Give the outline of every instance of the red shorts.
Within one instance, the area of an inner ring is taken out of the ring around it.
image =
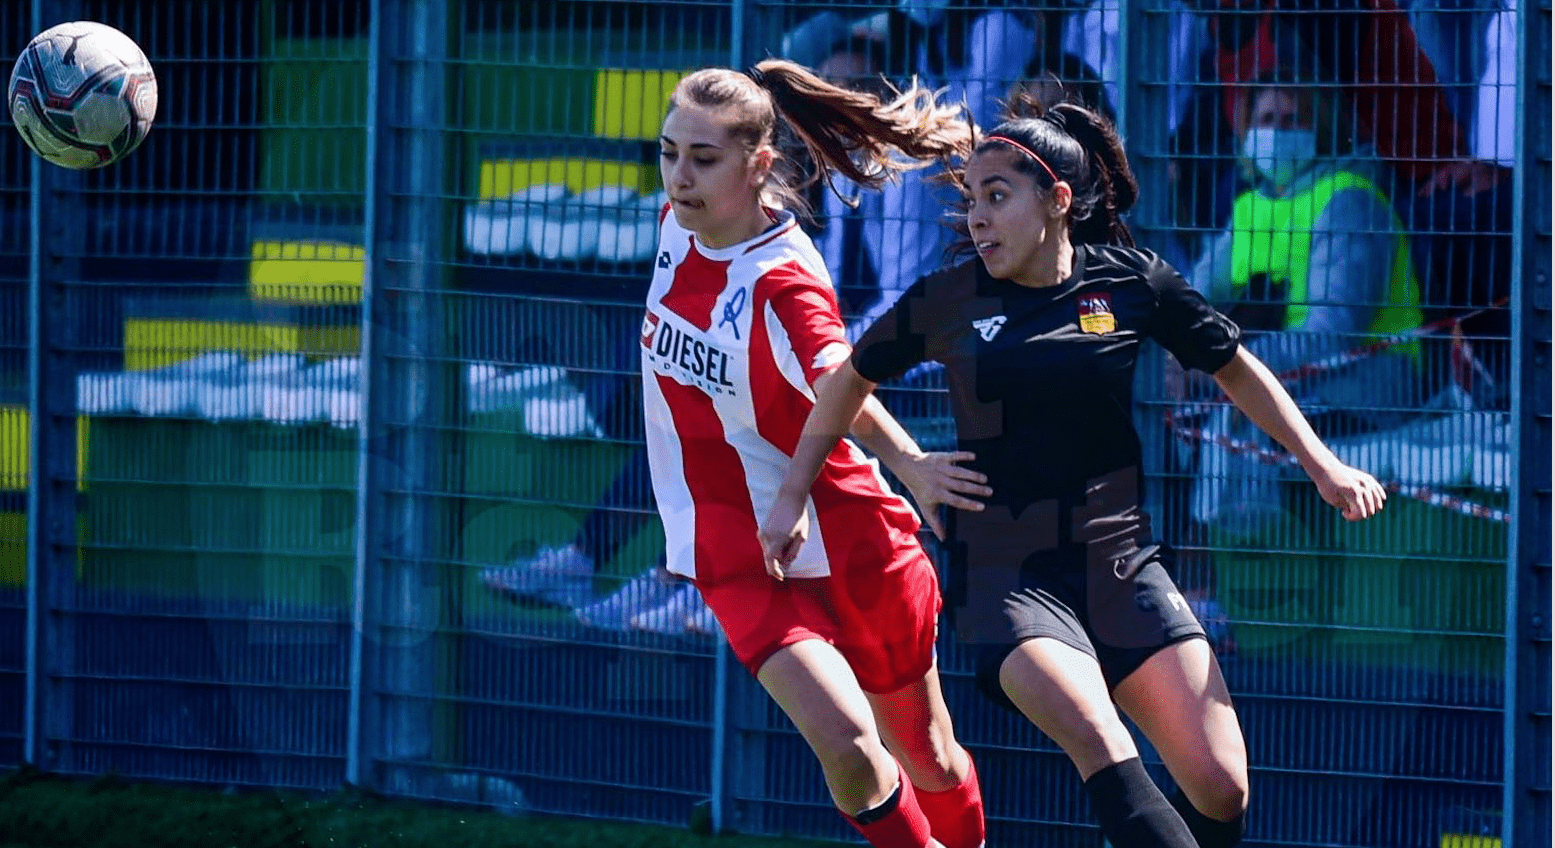
[[[857,567],[823,578],[775,580],[764,573],[712,584],[696,581],[697,588],[719,621],[736,656],[753,676],[777,650],[807,639],[820,639],[835,646],[851,666],[864,692],[887,694],[923,678],[933,664],[937,616],[942,608],[937,573],[920,546],[915,542],[897,547],[897,558],[886,569]]]

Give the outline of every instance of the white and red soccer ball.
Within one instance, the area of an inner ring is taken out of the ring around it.
[[[14,124],[32,151],[53,164],[72,169],[100,168],[124,157],[145,140],[155,115],[158,99],[156,79],[146,55],[134,41],[120,31],[100,23],[79,21],[55,25],[36,36],[20,54],[10,78],[7,103]]]

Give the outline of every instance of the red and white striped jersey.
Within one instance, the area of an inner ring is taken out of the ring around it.
[[[765,573],[756,529],[771,506],[814,399],[810,381],[850,354],[829,276],[809,237],[800,230],[791,213],[771,211],[777,226],[748,241],[718,250],[701,244],[666,211],[661,217],[660,244],[641,335],[646,435],[655,496],[667,538],[667,564],[671,571],[710,582]],[[808,499],[812,533],[786,573],[794,577],[823,577],[851,563],[882,568],[892,560],[892,552],[917,531],[918,519],[910,504],[890,490],[874,461],[846,439],[831,454]]]

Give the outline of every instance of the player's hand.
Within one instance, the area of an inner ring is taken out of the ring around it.
[[[940,540],[945,540],[945,532],[938,508],[939,504],[970,511],[981,511],[985,505],[974,497],[985,498],[992,495],[992,489],[986,485],[986,475],[958,464],[974,460],[975,453],[957,450],[956,452],[930,452],[894,470],[912,495],[925,521]]]
[[[1336,461],[1329,465],[1318,469],[1310,475],[1324,500],[1340,511],[1344,518],[1350,521],[1359,521],[1371,517],[1382,509],[1387,497],[1386,491],[1376,479],[1368,473]]]
[[[784,580],[786,569],[795,557],[807,538],[809,529],[808,515],[803,497],[789,497],[780,492],[778,497],[759,529],[758,534],[763,551],[764,564],[768,574],[778,580]]]

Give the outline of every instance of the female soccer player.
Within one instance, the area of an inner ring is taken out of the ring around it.
[[[1063,103],[1041,117],[1006,121],[978,143],[964,170],[967,228],[978,257],[919,280],[860,339],[855,351],[826,379],[761,534],[770,572],[785,575],[808,537],[804,496],[824,459],[878,384],[927,359],[944,363],[968,476],[980,471],[992,493],[977,507],[948,511],[951,559],[945,596],[959,637],[975,646],[984,692],[1021,712],[1063,747],[1079,771],[1104,833],[1115,847],[1229,848],[1241,838],[1248,791],[1245,744],[1223,679],[1199,624],[1171,581],[1141,505],[1141,445],[1131,420],[1131,385],[1140,342],[1153,337],[1185,365],[1209,372],[1238,408],[1296,456],[1325,499],[1351,520],[1365,519],[1383,506],[1384,491],[1370,475],[1343,464],[1322,444],[1271,372],[1239,345],[1239,331],[1150,251],[1136,249],[1119,215],[1134,202],[1138,189],[1116,134],[1104,119],[1085,108]],[[1170,804],[1146,773],[1117,708],[1128,713],[1159,751],[1181,792]]]
[[[785,581],[768,576],[757,532],[811,408],[816,387],[849,352],[833,289],[821,259],[784,204],[799,204],[791,174],[798,163],[837,171],[861,186],[878,186],[893,173],[948,153],[967,130],[930,93],[915,86],[890,102],[831,85],[794,63],[768,59],[747,74],[713,68],[685,76],[673,91],[660,137],[662,178],[669,197],[641,335],[646,433],[654,491],[667,537],[668,568],[693,580],[722,627],[734,652],[790,717],[819,759],[836,806],[871,844],[885,848],[975,848],[983,842],[982,803],[972,760],[956,741],[939,685],[933,649],[940,603],[936,573],[917,540],[918,518],[858,448],[844,441],[817,461],[817,480],[806,490],[819,528],[811,542],[796,546]],[[913,489],[932,499],[955,455],[924,455],[878,404],[864,407],[854,432]],[[780,118],[805,151],[788,160],[774,147]]]

